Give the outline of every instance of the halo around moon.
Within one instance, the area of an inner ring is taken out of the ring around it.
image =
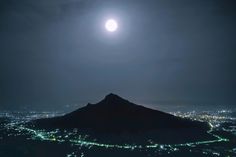
[[[118,28],[118,24],[116,20],[112,19],[108,19],[105,24],[105,27],[107,31],[111,32],[115,32]]]

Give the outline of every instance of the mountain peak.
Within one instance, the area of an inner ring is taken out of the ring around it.
[[[105,96],[105,97],[99,104],[115,105],[119,105],[117,104],[121,105],[124,104],[122,105],[129,103],[129,101],[115,94],[111,93]]]
[[[107,95],[106,94],[105,99],[124,99],[119,96],[115,94],[111,93]]]

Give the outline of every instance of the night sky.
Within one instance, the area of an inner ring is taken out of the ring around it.
[[[232,0],[180,0],[176,1],[170,0],[39,0],[0,0],[0,109],[17,109],[25,106],[30,109],[39,108],[59,108],[66,105],[75,103],[83,105],[89,102],[95,102],[101,99],[107,94],[112,92],[141,104],[157,104],[161,102],[195,104],[195,103],[236,105],[236,2]],[[114,18],[118,23],[119,27],[117,31],[112,33],[105,30],[104,25],[107,18]]]

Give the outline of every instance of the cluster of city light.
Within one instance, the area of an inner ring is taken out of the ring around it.
[[[210,111],[206,111],[199,113],[195,112],[197,111],[186,112],[184,113],[179,111],[177,112],[171,112],[171,114],[184,118],[188,118],[194,120],[207,122],[211,123],[214,127],[215,128],[219,127],[221,123],[222,124],[223,123],[235,121],[236,119],[235,117],[232,117],[225,114],[228,113],[232,113],[232,111],[228,110],[219,110],[221,111],[214,112]]]
[[[8,123],[4,126],[9,130],[13,129],[18,133],[10,133],[9,136],[24,135],[29,135],[29,140],[36,140],[56,142],[62,143],[65,142],[70,142],[73,146],[85,147],[89,149],[93,147],[97,147],[109,149],[120,149],[137,150],[137,149],[141,150],[145,150],[152,149],[156,151],[161,151],[170,153],[171,152],[175,152],[181,150],[181,148],[188,147],[193,148],[199,145],[206,145],[214,143],[224,142],[228,142],[229,140],[218,135],[214,133],[216,126],[214,123],[212,124],[211,122],[215,122],[215,119],[222,119],[221,117],[215,118],[216,115],[212,116],[201,114],[199,117],[195,112],[191,112],[191,117],[190,114],[183,114],[177,113],[175,114],[181,117],[186,117],[203,121],[207,121],[212,128],[206,132],[214,138],[213,140],[206,140],[191,142],[184,143],[168,144],[164,144],[152,142],[149,141],[149,144],[139,145],[141,144],[119,144],[103,143],[99,142],[95,139],[92,140],[88,135],[82,135],[77,129],[71,130],[61,130],[57,129],[48,131],[49,130],[40,130],[36,129],[32,126],[27,126],[21,123],[22,121],[19,122],[15,121],[10,122],[12,123]],[[218,152],[210,152],[207,150],[203,150],[202,153],[207,154],[211,153],[216,156],[221,154]],[[67,155],[69,157],[76,156],[72,153]],[[232,127],[230,131],[235,131],[235,127]],[[225,118],[224,121],[229,120]],[[190,148],[189,151],[193,151]],[[232,150],[234,153],[236,150]],[[85,156],[82,153],[81,156]],[[225,130],[228,131],[230,130]]]
[[[60,142],[69,142],[73,144],[81,147],[85,147],[89,149],[95,146],[96,147],[108,148],[115,149],[128,149],[132,150],[137,149],[156,149],[160,151],[167,151],[171,152],[174,151],[178,151],[180,147],[193,147],[197,145],[207,144],[221,142],[226,142],[229,140],[212,133],[213,129],[213,126],[207,133],[209,134],[216,138],[213,140],[200,141],[184,143],[172,144],[161,144],[155,143],[144,145],[137,145],[133,144],[131,145],[127,144],[121,145],[123,144],[113,144],[101,143],[87,140],[87,135],[81,136],[83,135],[79,135],[77,131],[75,132],[69,132],[65,130],[66,134],[66,135],[62,136],[61,131],[57,129],[57,130],[50,131],[42,130],[38,130],[21,125],[17,126],[16,124],[11,124],[12,127],[19,132],[25,132],[29,135],[31,135],[30,139],[35,140],[49,141]],[[76,135],[76,138],[74,138],[74,135]]]
[[[66,157],[77,157],[76,153],[74,152],[71,153],[66,155]],[[82,152],[80,155],[80,157],[84,157],[84,153]]]

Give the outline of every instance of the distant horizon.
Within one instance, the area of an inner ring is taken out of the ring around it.
[[[137,101],[134,99],[128,99],[125,97],[120,96],[123,98],[131,102],[150,108],[157,110],[168,111],[168,112],[172,111],[176,111],[173,109],[176,109],[180,111],[203,110],[205,109],[210,110],[215,109],[213,110],[224,109],[234,109],[234,104],[214,103],[206,103],[196,102],[196,103],[189,101],[164,101],[147,102]],[[102,100],[106,95],[103,96],[103,97],[98,100],[91,101],[85,102],[81,102],[64,104],[56,104],[54,105],[50,104],[51,108],[48,108],[48,105],[44,104],[37,107],[32,107],[32,105],[31,104],[27,105],[19,105],[22,107],[16,108],[10,108],[6,106],[0,106],[0,110],[13,111],[22,111],[26,110],[37,111],[58,111],[60,112],[64,110],[67,112],[69,111],[73,111],[73,109],[77,109],[85,106],[89,103],[93,104],[98,102]]]

